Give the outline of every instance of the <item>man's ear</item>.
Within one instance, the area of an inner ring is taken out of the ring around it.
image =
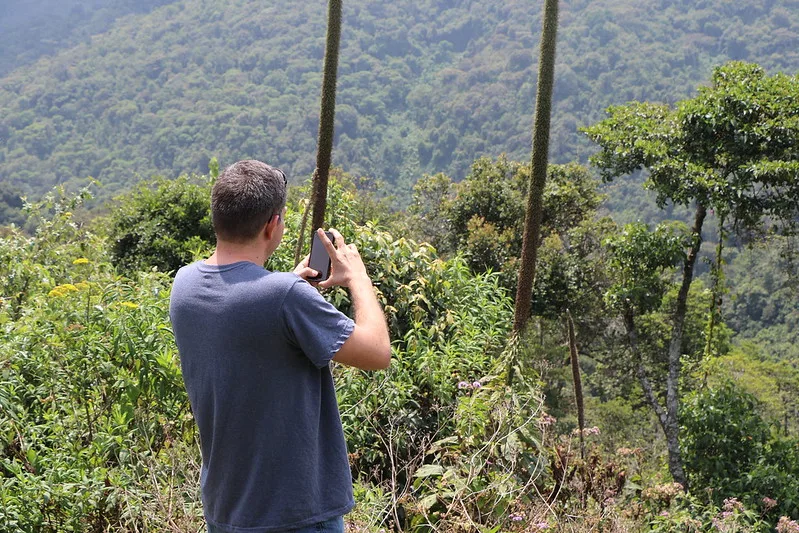
[[[267,240],[271,240],[274,233],[279,225],[280,221],[280,215],[276,214],[271,217],[264,226],[262,231]]]

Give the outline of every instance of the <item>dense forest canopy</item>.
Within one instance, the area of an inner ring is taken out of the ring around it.
[[[243,157],[259,157],[280,164],[295,183],[310,175],[313,166],[325,25],[325,6],[319,3],[284,3],[241,0],[126,1],[64,2],[41,2],[4,2],[0,42],[4,64],[0,65],[0,178],[5,190],[37,196],[58,183],[76,184],[90,175],[105,184],[103,197],[128,188],[135,180],[155,174],[175,176],[182,172],[205,172],[210,157],[217,156],[223,165]],[[506,153],[515,161],[529,158],[540,6],[526,2],[408,1],[377,3],[354,0],[344,5],[334,162],[352,172],[385,181],[400,200],[409,200],[410,187],[422,174],[443,171],[460,181],[478,156]],[[561,9],[551,149],[553,162],[585,161],[592,147],[576,130],[601,118],[606,106],[633,100],[673,102],[689,95],[708,78],[711,68],[729,59],[754,60],[769,71],[796,71],[799,65],[799,1],[757,2],[647,0],[643,1],[564,1]]]
[[[154,8],[168,3],[174,0],[72,0],[6,0],[0,4],[0,48],[3,52],[0,56],[0,75],[4,75],[16,68],[33,62],[44,55],[51,55],[82,42],[88,42],[92,36],[106,31],[119,18],[128,14],[140,14],[149,12]]]

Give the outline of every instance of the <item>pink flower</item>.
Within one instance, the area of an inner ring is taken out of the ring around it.
[[[782,516],[779,521],[776,529],[778,533],[799,533],[799,524],[796,520],[791,520],[786,516]]]
[[[762,500],[764,507],[768,510],[773,508],[777,506],[778,502],[774,499],[768,497],[764,497]]]
[[[728,511],[732,511],[736,509],[743,510],[743,505],[738,499],[733,497],[734,498],[728,498],[724,500],[723,505],[724,509]]]
[[[548,426],[552,425],[557,422],[557,419],[548,414],[544,413],[543,413],[539,422],[541,426]]]

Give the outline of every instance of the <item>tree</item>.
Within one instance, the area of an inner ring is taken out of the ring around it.
[[[728,222],[735,233],[761,230],[766,226],[789,228],[799,213],[799,153],[795,150],[799,140],[799,79],[779,73],[768,77],[758,65],[732,62],[714,70],[711,86],[700,88],[697,96],[680,102],[673,108],[666,105],[634,102],[608,109],[609,117],[584,131],[601,148],[592,159],[606,181],[645,168],[649,173],[646,186],[656,192],[659,205],[664,206],[667,202],[694,207],[695,211],[689,246],[683,262],[681,284],[672,314],[671,339],[668,348],[668,367],[664,431],[668,442],[670,471],[675,480],[687,487],[679,446],[679,424],[678,420],[680,365],[687,302],[704,223],[709,212]]]
[[[454,183],[445,175],[425,176],[415,184],[413,201],[408,210],[408,225],[415,239],[432,243],[440,253],[463,252],[473,272],[501,271],[502,283],[513,295],[516,290],[525,210],[532,165],[508,160],[504,155],[494,159],[483,156],[474,162],[467,177],[459,183]],[[545,246],[546,250],[537,252],[539,256],[532,310],[533,315],[546,314],[552,306],[550,301],[541,301],[538,292],[540,278],[564,273],[540,272],[544,255],[553,259],[555,254],[575,254],[583,258],[591,253],[582,246],[587,237],[581,226],[591,224],[593,229],[602,230],[596,223],[596,210],[604,198],[598,191],[599,183],[584,166],[572,163],[564,165],[549,165],[542,202],[543,211],[537,246]],[[560,317],[567,306],[560,306],[552,317]],[[555,295],[548,291],[545,300]]]

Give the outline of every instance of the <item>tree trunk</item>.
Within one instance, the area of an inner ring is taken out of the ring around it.
[[[342,0],[329,0],[327,36],[321,99],[320,117],[318,135],[318,147],[316,167],[313,177],[312,196],[313,213],[312,220],[312,231],[324,226],[328,181],[331,162],[334,133],[335,107],[338,62],[342,12]]]
[[[541,41],[532,147],[532,170],[526,210],[520,268],[518,278],[513,329],[513,336],[520,337],[530,315],[532,294],[543,205],[543,195],[547,172],[553,86],[558,18],[558,0],[545,0]],[[508,370],[507,383],[512,384],[515,361],[511,360]]]
[[[711,270],[712,285],[710,311],[708,320],[707,335],[705,351],[705,356],[712,356],[714,351],[713,340],[716,325],[721,319],[721,308],[723,301],[724,283],[723,264],[723,243],[725,236],[724,230],[725,216],[720,213],[719,220],[719,233],[716,251],[715,263]]]
[[[626,331],[634,359],[637,363],[637,376],[644,392],[646,398],[655,412],[665,435],[667,424],[667,416],[665,411],[660,403],[654,390],[647,376],[642,357],[638,345],[637,329],[636,328],[632,309],[626,309],[623,315]]]
[[[683,467],[679,444],[679,423],[678,419],[679,397],[679,384],[684,326],[689,289],[692,282],[695,264],[702,240],[701,233],[707,210],[703,204],[697,205],[692,233],[693,244],[684,262],[682,283],[678,295],[673,318],[672,335],[669,346],[668,359],[667,393],[666,404],[667,424],[665,429],[669,458],[669,469],[675,481],[683,485],[684,490],[688,490],[687,481]]]

